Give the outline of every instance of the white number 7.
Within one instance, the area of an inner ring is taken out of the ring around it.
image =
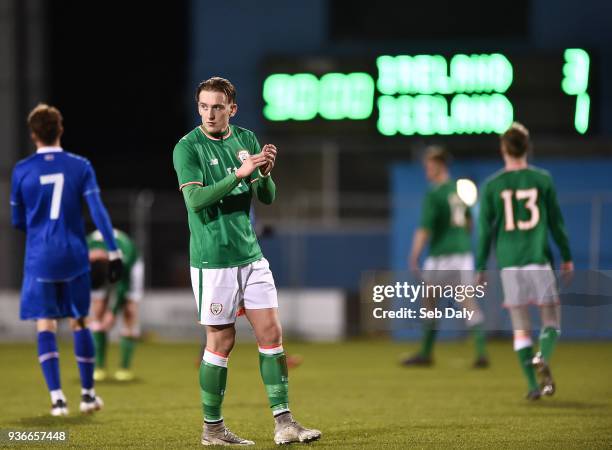
[[[50,213],[50,219],[55,220],[59,219],[61,201],[64,182],[64,177],[63,173],[56,173],[54,174],[44,175],[40,176],[40,181],[41,185],[53,184],[53,189]]]

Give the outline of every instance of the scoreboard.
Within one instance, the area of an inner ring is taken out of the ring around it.
[[[270,131],[333,133],[344,131],[356,133],[374,133],[385,136],[470,135],[503,132],[514,120],[518,120],[534,131],[578,135],[589,132],[592,112],[590,87],[591,57],[584,49],[572,48],[553,54],[458,53],[452,54],[381,55],[359,59],[321,58],[274,58],[266,61],[262,88],[263,116]]]

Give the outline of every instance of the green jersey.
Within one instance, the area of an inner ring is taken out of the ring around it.
[[[479,242],[477,256],[477,270],[485,270],[491,242],[495,238],[496,256],[499,268],[518,267],[533,264],[545,264],[551,262],[552,257],[548,243],[548,233],[549,229],[560,250],[563,261],[571,261],[571,256],[568,239],[552,179],[548,172],[531,166],[524,169],[508,171],[502,170],[490,177],[482,187],[479,223]]]
[[[128,276],[132,268],[138,259],[139,254],[134,243],[127,234],[119,230],[115,229],[113,231],[118,247],[122,253],[122,258],[124,266],[124,275]],[[108,251],[106,244],[101,233],[97,230],[87,236],[87,244],[89,249],[101,249]]]
[[[452,179],[441,184],[433,186],[427,193],[424,199],[420,226],[430,232],[429,256],[437,256],[466,253],[471,251],[471,243],[469,229],[470,211],[466,204],[459,198],[456,189],[456,182]]]
[[[263,257],[250,220],[250,210],[253,191],[257,196],[264,190],[275,189],[270,176],[262,177],[260,173],[254,172],[251,177],[240,180],[236,177],[235,172],[244,159],[261,151],[259,144],[253,132],[230,124],[228,133],[222,138],[217,139],[204,133],[201,127],[197,127],[181,139],[174,148],[173,157],[174,167],[178,178],[179,190],[191,185],[202,187],[224,186],[228,188],[210,203],[199,209],[188,206],[186,201],[190,234],[190,266],[201,269],[234,267],[247,264]]]

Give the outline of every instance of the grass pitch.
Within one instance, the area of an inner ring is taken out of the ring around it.
[[[509,342],[492,342],[489,347],[493,367],[486,370],[471,370],[472,348],[469,342],[441,343],[436,348],[436,366],[428,369],[405,369],[397,365],[399,354],[416,349],[415,344],[400,344],[383,341],[357,341],[341,344],[288,344],[285,349],[306,358],[302,366],[290,372],[291,407],[297,419],[307,426],[321,428],[323,440],[309,445],[318,448],[599,448],[612,448],[612,361],[609,343],[560,343],[552,361],[558,389],[554,397],[531,403],[523,399],[526,386]],[[107,382],[96,385],[106,404],[104,410],[92,417],[78,414],[79,382],[70,343],[63,343],[60,350],[63,387],[68,398],[71,415],[66,418],[54,418],[48,415],[50,401],[38,366],[34,344],[1,344],[0,429],[23,430],[68,429],[70,447],[119,448],[200,448],[201,414],[196,363],[199,351],[198,344],[142,344],[136,349],[135,370],[140,379],[130,383]],[[257,351],[254,344],[239,344],[232,353],[224,411],[226,422],[233,431],[256,442],[258,447],[273,448],[271,415],[259,376]],[[109,363],[118,360],[118,349],[112,346],[109,353]],[[10,445],[25,448],[25,444]]]

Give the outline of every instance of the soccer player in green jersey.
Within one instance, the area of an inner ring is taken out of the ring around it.
[[[444,149],[437,147],[430,147],[426,152],[423,160],[426,177],[432,184],[424,199],[420,226],[414,233],[412,249],[409,259],[409,266],[412,271],[419,272],[418,260],[429,241],[428,256],[424,262],[422,274],[424,281],[431,285],[472,285],[474,281],[474,259],[471,248],[471,218],[470,209],[457,194],[456,181],[451,178],[448,167],[450,156]],[[474,368],[484,368],[489,364],[486,352],[486,337],[483,328],[484,316],[473,296],[461,301],[461,306],[474,313],[466,323],[473,333],[476,353]],[[402,361],[404,366],[430,366],[433,361],[432,354],[437,331],[435,318],[424,321],[424,327],[421,348],[417,354]],[[423,302],[428,311],[436,308],[436,298],[425,298]]]
[[[277,293],[268,262],[263,256],[249,218],[252,196],[265,204],[273,203],[276,187],[270,174],[275,162],[277,148],[268,144],[261,148],[253,132],[228,123],[237,111],[235,87],[227,80],[216,76],[201,83],[196,90],[196,103],[203,123],[180,139],[174,148],[173,161],[179,184],[187,209],[190,232],[190,260],[192,284],[197,307],[198,322],[206,327],[206,346],[199,373],[204,422],[202,445],[253,445],[252,441],[238,437],[226,428],[221,411],[226,385],[229,355],[234,345],[236,316],[242,308],[253,329],[259,348],[260,371],[275,422],[274,441],[278,444],[313,441],[321,437],[320,431],[303,427],[293,419],[289,408],[287,368],[278,313]]]
[[[130,381],[135,378],[131,368],[135,345],[140,333],[138,318],[138,306],[143,297],[144,287],[144,264],[134,243],[126,233],[113,229],[116,242],[122,254],[125,268],[121,279],[114,285],[107,283],[104,275],[107,271],[108,257],[108,250],[100,232],[96,230],[87,237],[91,267],[92,293],[91,328],[93,332],[96,359],[95,364],[94,379],[101,382],[107,378],[106,364],[107,342],[107,336],[114,325],[118,315],[122,314],[122,325],[120,341],[120,367],[114,374],[116,381]]]
[[[528,400],[537,400],[543,395],[552,395],[556,389],[550,370],[550,360],[560,332],[560,308],[556,281],[551,265],[552,258],[548,242],[549,230],[560,251],[562,276],[574,271],[568,238],[551,176],[545,171],[527,164],[527,154],[531,146],[528,129],[516,122],[501,136],[500,145],[505,167],[487,180],[482,188],[477,259],[478,282],[484,282],[484,274],[492,240],[494,240],[497,263],[500,269],[504,298],[504,305],[510,312],[514,337],[514,349],[518,355],[520,365],[528,382]],[[528,306],[532,302],[540,307],[542,326],[539,353],[534,357]],[[536,370],[541,379],[539,386],[536,378]]]

